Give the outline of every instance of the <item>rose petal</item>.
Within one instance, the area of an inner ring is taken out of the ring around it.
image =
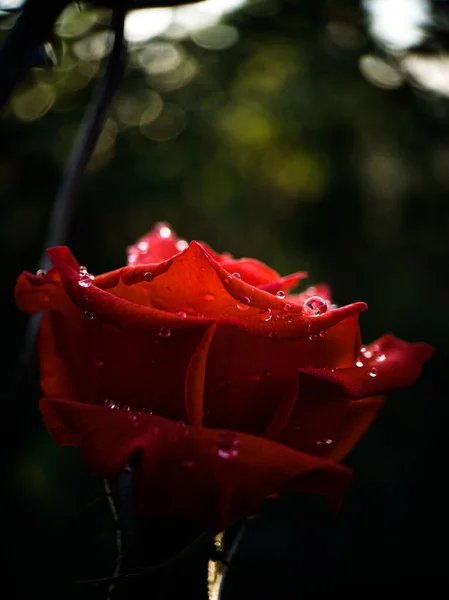
[[[180,246],[180,240],[176,235],[168,224],[164,222],[161,222],[156,224],[152,230],[143,236],[133,245],[127,248],[129,265],[134,265],[150,263],[156,263],[170,258],[185,248],[182,243]]]
[[[317,378],[334,383],[342,388],[353,399],[382,394],[405,387],[413,383],[421,375],[422,365],[434,354],[434,348],[424,343],[408,343],[389,334],[372,343],[376,350],[367,349],[369,356],[360,356],[361,367],[355,366],[331,371],[314,368],[300,368],[301,371]]]
[[[263,290],[271,294],[276,294],[280,291],[287,293],[297,285],[299,281],[307,277],[307,272],[298,272],[293,274],[286,276],[278,278],[278,279],[265,284],[259,285],[259,289]],[[290,295],[289,295],[288,301],[295,297]]]
[[[194,353],[187,370],[185,382],[185,398],[187,415],[190,424],[197,427],[202,426],[203,414],[203,408],[204,386],[207,356],[211,342],[216,330],[216,325],[212,325],[206,332],[203,338]]]
[[[349,470],[339,465],[298,452],[271,441],[222,430],[201,429],[182,427],[170,421],[150,415],[103,408],[47,398],[40,403],[46,426],[58,444],[81,445],[86,464],[94,474],[106,477],[116,476],[136,453],[140,458],[137,483],[140,507],[152,516],[168,514],[193,519],[214,532],[222,530],[234,521],[255,514],[262,501],[272,494],[288,491],[323,494],[334,507],[339,504],[345,487],[351,478]]]
[[[354,401],[350,401],[347,405],[347,409],[340,425],[336,430],[332,440],[332,444],[323,444],[325,451],[325,456],[332,460],[338,462],[344,458],[355,446],[374,420],[379,410],[384,405],[384,399],[381,397],[372,397]]]
[[[242,279],[247,283],[254,286],[259,287],[264,284],[270,283],[279,279],[279,274],[275,271],[267,266],[263,263],[257,260],[249,258],[243,258],[241,259],[237,259],[221,261],[220,264],[228,273],[239,273]]]
[[[60,301],[60,295],[57,289],[61,287],[59,275],[56,269],[52,269],[42,276],[37,276],[25,270],[17,279],[14,292],[16,304],[20,310],[29,314],[33,314],[43,309],[53,307],[57,307]]]
[[[325,337],[314,339],[276,339],[265,337],[257,338],[249,332],[229,326],[219,325],[210,348],[207,366],[204,403],[205,425],[212,427],[222,427],[262,435],[276,412],[287,382],[294,380],[300,367],[311,365],[330,368],[342,367],[353,365],[355,360],[355,349],[359,339],[357,318],[353,316],[343,320],[329,329]]]

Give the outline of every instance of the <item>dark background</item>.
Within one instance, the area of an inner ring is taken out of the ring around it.
[[[319,499],[288,497],[264,506],[261,518],[251,522],[237,557],[243,566],[234,577],[231,597],[264,598],[305,598],[342,588],[347,593],[410,589],[431,591],[447,584],[448,383],[447,376],[449,325],[447,304],[449,245],[449,78],[416,80],[405,67],[407,56],[427,60],[426,72],[447,61],[444,2],[427,2],[433,21],[420,42],[393,52],[370,35],[369,15],[358,1],[254,2],[225,17],[226,28],[178,41],[161,36],[131,50],[130,63],[78,196],[67,241],[78,261],[95,274],[124,264],[127,246],[159,220],[168,220],[180,236],[208,241],[216,250],[257,257],[284,274],[300,269],[309,270],[310,282],[328,281],[338,305],[364,300],[370,307],[359,319],[364,343],[391,331],[403,339],[432,343],[437,349],[419,381],[410,388],[390,395],[373,426],[345,461],[356,474],[337,518],[331,517]],[[60,64],[52,71],[35,69],[20,86],[0,122],[0,247],[1,259],[3,422],[2,540],[4,577],[12,586],[12,597],[105,598],[105,589],[78,584],[81,579],[110,575],[115,557],[114,531],[101,484],[85,473],[77,448],[57,449],[43,427],[37,405],[39,389],[33,368],[11,396],[11,386],[28,318],[14,307],[14,280],[23,269],[36,270],[52,203],[61,179],[61,170],[88,100],[101,53],[94,41],[107,22],[107,13],[98,13],[86,27],[84,14],[72,13],[63,21],[54,45]],[[202,561],[185,569],[183,585],[174,586],[175,570],[146,581],[147,598],[189,597],[193,574],[201,597]],[[148,543],[156,559],[171,554],[178,524],[152,523]]]

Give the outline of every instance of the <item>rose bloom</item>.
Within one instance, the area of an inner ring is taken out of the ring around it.
[[[54,266],[48,273],[22,273],[16,284],[16,300],[20,309],[29,313],[43,311],[39,337],[39,357],[43,398],[39,403],[47,429],[58,445],[80,445],[86,465],[94,474],[112,479],[131,461],[136,465],[136,483],[140,508],[148,514],[187,517],[216,532],[238,519],[254,515],[263,500],[290,490],[323,495],[337,508],[352,472],[338,462],[353,448],[384,402],[379,395],[411,384],[421,373],[422,364],[433,354],[433,348],[423,343],[406,343],[389,334],[362,348],[357,316],[368,307],[361,302],[338,308],[332,304],[328,288],[322,284],[298,294],[289,293],[306,274],[298,273],[283,277],[257,260],[214,253],[206,244],[179,240],[167,224],[161,223],[128,250],[128,266],[95,277],[77,263],[67,247],[53,247],[47,252]]]

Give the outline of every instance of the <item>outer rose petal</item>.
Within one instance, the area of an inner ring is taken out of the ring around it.
[[[434,353],[434,348],[427,344],[421,343],[408,343],[388,334],[379,339],[367,348],[368,356],[361,356],[360,361],[362,365],[331,371],[313,368],[299,369],[303,372],[323,380],[335,383],[343,389],[350,397],[355,399],[385,393],[411,385],[421,374],[422,366]]]
[[[322,457],[329,457],[336,461],[340,460],[351,450],[374,419],[377,412],[383,403],[383,398],[375,397],[356,401],[350,400],[342,389],[332,383],[314,378],[304,374],[300,374],[297,401],[284,428],[277,439],[290,447]]]
[[[297,285],[299,281],[307,277],[307,272],[298,272],[287,276],[281,277],[268,283],[262,284],[258,286],[260,289],[272,294],[276,294],[280,291],[287,293]],[[294,296],[289,295],[288,300],[291,300]]]
[[[137,452],[140,457],[138,476],[138,491],[141,508],[153,516],[166,514],[190,517],[214,532],[220,531],[234,521],[254,514],[262,501],[270,495],[291,490],[301,492],[323,494],[336,508],[351,476],[349,470],[342,466],[295,451],[271,441],[229,431],[183,427],[171,421],[150,415],[103,408],[53,399],[43,399],[40,405],[48,429],[59,445],[81,445],[87,466],[96,474],[106,477],[112,477],[118,474]]]
[[[141,266],[133,273],[129,270],[124,270],[123,280],[146,291],[136,291],[136,298],[145,298],[145,305],[179,314],[196,315],[200,314],[222,323],[231,324],[253,333],[281,339],[294,339],[303,338],[331,327],[349,317],[357,314],[367,308],[366,303],[357,303],[334,310],[330,310],[318,317],[311,317],[303,315],[301,307],[291,306],[287,299],[282,299],[248,284],[240,279],[230,276],[226,270],[204,251],[200,244],[192,242],[188,248],[174,257],[170,268],[150,282],[144,280]],[[269,309],[273,318],[266,319],[266,313]]]
[[[69,299],[63,290],[64,301],[58,309],[47,312],[44,316],[40,336],[41,382],[45,394],[95,404],[107,403],[157,411],[160,415],[176,419],[187,418],[184,397],[184,384],[189,364],[211,321],[185,318],[133,304],[97,287],[94,283],[87,288],[78,285],[79,273],[73,258],[65,248],[55,248],[48,253],[59,269],[64,286],[74,304]]]

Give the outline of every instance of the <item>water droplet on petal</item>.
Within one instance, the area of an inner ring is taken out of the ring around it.
[[[264,309],[259,312],[259,319],[265,322],[267,322],[271,320],[272,316],[272,312],[270,308],[266,308],[268,309]]]
[[[372,377],[376,377],[378,372],[377,368],[374,367],[370,369],[369,375]]]
[[[85,320],[90,321],[94,319],[94,315],[88,311],[86,311],[85,310],[84,315]]]
[[[137,243],[138,250],[141,252],[147,252],[149,248],[149,243],[145,241],[144,241]]]
[[[317,440],[316,443],[316,445],[321,446],[322,445],[322,441],[321,440]]]
[[[92,281],[88,274],[84,272],[80,273],[78,283],[81,287],[85,287],[86,288],[91,286],[92,285]]]
[[[326,337],[328,333],[327,330],[323,330],[319,333],[319,337],[322,338]]]
[[[328,439],[324,442],[328,445],[330,445],[334,442],[333,441],[332,439]]]
[[[177,249],[180,251],[181,251],[185,250],[188,246],[188,242],[185,240],[179,240],[176,245]]]
[[[291,305],[292,304],[286,303],[283,308],[284,311],[287,312],[291,309]]]
[[[232,274],[232,278],[233,277],[236,279],[241,279],[241,277],[240,273],[236,272]]]
[[[366,347],[362,347],[361,346],[360,351],[362,354],[366,352]]]
[[[311,341],[314,341],[318,339],[319,338],[319,334],[310,334],[308,338],[310,342]]]
[[[129,416],[129,420],[134,427],[137,427],[139,424],[139,420],[137,415],[135,414],[133,414]]]
[[[182,319],[186,319],[187,317],[187,313],[183,311],[179,311],[181,312],[178,312],[178,316]]]
[[[150,271],[148,271],[144,273],[144,279],[147,281],[152,281],[154,278],[154,276],[152,272]]]
[[[120,408],[118,403],[112,400],[106,399],[104,402],[104,407],[112,409],[118,409]]]
[[[47,274],[47,271],[44,269],[39,269],[38,271],[37,269],[36,276],[43,277]]]
[[[170,337],[171,335],[171,331],[170,329],[165,327],[162,327],[159,329],[158,336],[165,339]]]
[[[357,360],[356,363],[355,363],[357,367],[363,367],[364,365],[364,364],[361,360]]]
[[[376,361],[379,362],[384,362],[386,358],[386,355],[382,353],[377,356],[376,357]]]
[[[170,228],[166,226],[161,226],[158,233],[159,233],[160,237],[164,238],[165,239],[169,238],[172,234],[172,232]]]
[[[373,355],[374,354],[370,351],[366,351],[363,353],[366,358],[371,358]]]
[[[237,307],[239,310],[244,311],[248,309],[251,302],[250,298],[246,296],[243,296],[238,299]]]
[[[224,459],[228,459],[233,458],[237,456],[239,452],[239,441],[235,433],[230,432],[228,433],[222,433],[219,437],[217,442],[218,452],[218,456]]]
[[[327,305],[325,301],[322,297],[316,296],[312,296],[307,299],[304,303],[303,308],[303,312],[308,316],[319,316],[323,314],[327,311]]]
[[[82,273],[87,273],[87,267],[83,265],[82,264],[79,268],[79,272]]]
[[[283,290],[279,290],[276,294],[277,297],[282,299],[285,298],[285,292]]]

